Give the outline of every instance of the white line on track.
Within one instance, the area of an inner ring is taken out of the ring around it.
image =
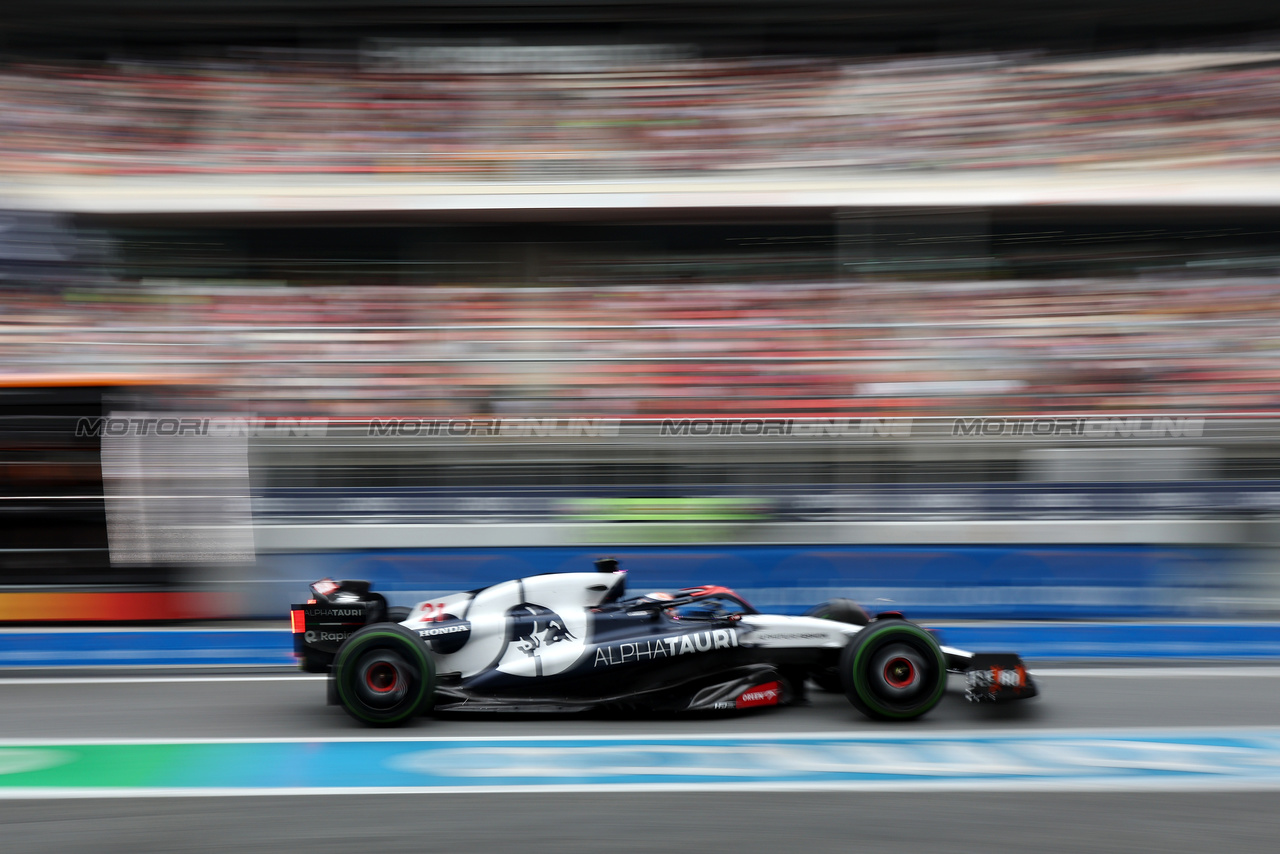
[[[8,678],[0,677],[0,687],[21,686],[207,683],[243,683],[312,682],[326,680],[327,676],[321,675],[264,673],[255,674],[76,676],[27,677],[19,676]],[[1053,668],[1031,670],[1032,675],[1038,678],[1109,678],[1132,679],[1243,678],[1280,678],[1280,666],[1206,666]]]
[[[322,743],[427,744],[437,743],[462,744],[499,742],[505,745],[574,742],[625,743],[714,742],[822,742],[833,740],[864,742],[888,741],[939,742],[1011,738],[1039,741],[1058,738],[1168,738],[1210,735],[1233,736],[1249,735],[1280,736],[1280,725],[1238,726],[1209,726],[1190,726],[1107,727],[1101,726],[1065,727],[1028,730],[1008,727],[981,729],[949,729],[904,735],[900,730],[864,729],[811,732],[779,731],[754,731],[723,733],[672,733],[638,732],[623,734],[506,735],[425,736],[415,735],[327,735],[274,737],[136,738],[0,738],[0,747],[55,747],[94,746],[306,744]]]
[[[257,675],[155,676],[97,676],[75,677],[26,677],[0,678],[0,688],[8,686],[81,685],[120,684],[235,683],[312,682],[328,679],[323,675],[303,675],[262,674]]]
[[[0,636],[11,635],[29,635],[128,634],[157,636],[190,634],[246,634],[287,635],[291,633],[288,626],[272,627],[221,627],[215,626],[195,628],[187,627],[152,627],[144,628],[121,626],[28,626],[19,628],[13,627],[0,628]]]
[[[1011,792],[1241,792],[1280,791],[1280,782],[1268,781],[1197,779],[1165,779],[1150,777],[1124,780],[985,780],[981,779],[889,781],[647,783],[618,784],[602,783],[551,785],[380,787],[200,788],[0,788],[0,800],[50,800],[320,796],[324,795],[371,796],[440,794],[475,795],[510,794],[514,795],[628,793],[723,792],[783,793],[794,792],[958,792],[962,791]]]
[[[1182,678],[1239,677],[1273,678],[1280,677],[1280,666],[1208,666],[1144,667],[1051,668],[1031,670],[1032,675],[1038,678],[1047,677],[1119,678]]]

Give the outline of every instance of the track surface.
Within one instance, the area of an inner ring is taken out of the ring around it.
[[[1155,793],[968,792],[826,793],[777,792],[436,794],[27,801],[0,802],[6,851],[186,851],[469,851],[576,852],[688,849],[773,852],[798,847],[806,852],[917,848],[935,851],[1033,850],[1047,852],[1106,851],[1275,851],[1280,837],[1280,791],[1206,792]],[[0,677],[0,739],[335,738],[371,735],[336,708],[324,706],[324,682],[298,675],[265,679],[245,674],[236,681],[37,683]],[[1043,698],[1000,708],[968,706],[954,689],[928,718],[894,731],[990,733],[1084,728],[1261,727],[1280,725],[1280,668],[1212,666],[1201,670],[1038,670]],[[883,732],[886,726],[861,719],[840,696],[816,694],[809,706],[714,718],[632,718],[581,716],[429,719],[394,736],[537,736]]]
[[[323,678],[301,676],[209,675],[210,681],[119,682],[110,677],[87,677],[85,682],[31,684],[31,679],[0,679],[0,738],[133,738],[334,737],[371,734],[336,707],[326,706]],[[1043,697],[1003,706],[974,706],[965,702],[956,676],[943,702],[925,718],[908,725],[913,733],[1007,727],[1029,728],[1251,726],[1280,725],[1280,668],[1220,665],[1201,668],[1083,669],[1035,669]],[[767,732],[884,732],[886,726],[861,718],[841,696],[814,692],[809,706],[710,717],[488,716],[426,718],[393,734],[439,737],[712,734]],[[194,678],[151,674],[146,679]]]

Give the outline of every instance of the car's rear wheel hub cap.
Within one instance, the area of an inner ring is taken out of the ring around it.
[[[391,664],[384,662],[379,662],[368,668],[366,672],[366,684],[372,691],[382,694],[394,691],[399,681],[399,674]]]

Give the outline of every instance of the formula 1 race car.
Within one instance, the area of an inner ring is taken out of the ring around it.
[[[949,671],[966,674],[969,701],[1000,702],[1034,696],[1038,691],[1021,660],[1011,653],[976,654],[940,645],[931,632],[890,611],[871,617],[851,599],[830,600],[802,616],[762,615],[727,587],[710,586],[625,598],[626,575],[611,558],[596,561],[597,571],[537,575],[426,601],[410,609],[393,609],[367,582],[323,580],[311,585],[312,600],[291,607],[295,652],[304,671],[330,673],[328,697],[359,721],[374,726],[399,725],[426,711],[576,711],[605,708],[665,711],[729,710],[788,704],[804,697],[808,679],[829,690],[842,690],[856,709],[876,720],[907,720],[923,716],[942,699]]]

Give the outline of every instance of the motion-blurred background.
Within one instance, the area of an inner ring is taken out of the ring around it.
[[[157,3],[50,0],[0,20],[0,616],[11,623],[276,618],[319,576],[369,578],[394,601],[619,556],[642,587],[727,583],[763,607],[791,612],[835,594],[922,617],[1274,617],[1280,610],[1280,431],[1280,11],[1265,2],[974,4],[850,2],[557,3],[339,0]]]

